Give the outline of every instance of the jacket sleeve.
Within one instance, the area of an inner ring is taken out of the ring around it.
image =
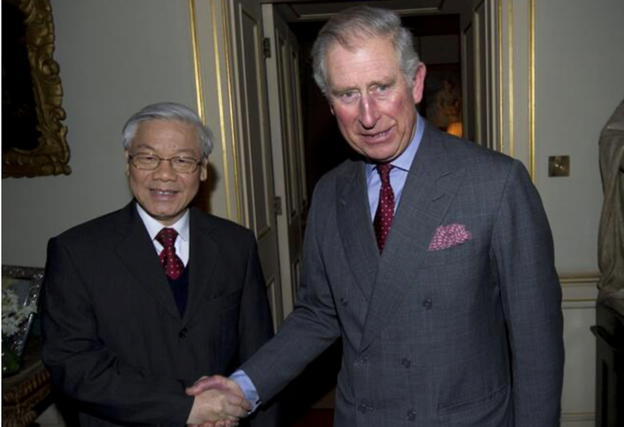
[[[287,318],[274,338],[261,348],[257,354],[240,368],[251,378],[263,402],[269,400],[304,370],[306,366],[331,345],[341,335],[335,307],[322,259],[319,243],[323,233],[323,214],[319,208],[322,204],[323,192],[329,185],[322,186],[322,182],[317,185],[312,201],[304,242],[304,253],[301,278],[301,285],[293,312]],[[327,206],[322,210],[327,211]]]
[[[492,249],[490,254],[496,267],[501,291],[504,311],[508,329],[512,363],[514,416],[516,427],[551,427],[559,425],[561,394],[562,390],[564,353],[563,346],[563,323],[561,307],[561,290],[554,264],[554,252],[551,232],[541,200],[524,166],[516,161],[511,168],[501,200],[500,208],[494,229]]]
[[[149,374],[119,360],[98,336],[98,320],[94,312],[98,302],[93,300],[77,266],[72,258],[71,253],[58,239],[52,239],[49,244],[42,302],[42,324],[44,336],[43,360],[51,375],[52,384],[82,411],[114,423],[144,425],[185,426],[194,399],[186,396],[182,382]]]

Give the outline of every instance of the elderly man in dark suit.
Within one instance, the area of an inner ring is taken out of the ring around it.
[[[130,118],[123,130],[127,174],[134,200],[124,208],[76,227],[51,240],[49,244],[43,299],[44,363],[50,372],[53,384],[77,408],[81,424],[102,426],[125,425],[145,425],[180,426],[220,419],[230,420],[233,425],[249,408],[247,402],[238,397],[215,389],[191,398],[183,391],[204,373],[230,374],[272,336],[272,322],[254,236],[250,231],[230,222],[188,207],[207,175],[208,156],[213,148],[213,136],[193,111],[179,104],[160,103],[147,106]],[[253,426],[276,426],[276,414],[271,409],[251,420]]]
[[[343,136],[361,158],[346,161],[321,179],[314,192],[306,233],[301,287],[294,312],[287,318],[278,334],[234,374],[235,383],[225,378],[204,379],[187,391],[193,394],[214,385],[244,392],[254,404],[268,401],[338,338],[342,336],[343,358],[336,389],[335,427],[461,426],[472,427],[551,427],[559,425],[563,364],[561,292],[553,260],[553,242],[542,202],[521,162],[437,130],[418,115],[414,105],[421,102],[426,71],[414,50],[411,36],[393,12],[359,6],[335,15],[322,29],[313,48],[315,79],[325,94]]]

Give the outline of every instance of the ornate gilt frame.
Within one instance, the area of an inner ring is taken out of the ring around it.
[[[55,35],[50,0],[1,0],[18,6],[25,17],[27,54],[30,65],[37,118],[37,128],[41,135],[36,148],[32,150],[13,148],[3,153],[2,158],[3,166],[2,177],[27,177],[69,174],[71,170],[68,164],[70,155],[66,138],[67,128],[60,122],[66,118],[66,114],[61,104],[63,94],[58,64],[53,58]]]

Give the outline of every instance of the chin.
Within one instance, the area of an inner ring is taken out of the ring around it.
[[[367,157],[371,160],[378,162],[387,162],[395,159],[394,153],[384,153],[374,152],[368,154]]]
[[[153,209],[151,210],[145,209],[152,217],[160,221],[161,220],[167,220],[175,216],[175,213],[172,212],[167,210],[157,209]]]

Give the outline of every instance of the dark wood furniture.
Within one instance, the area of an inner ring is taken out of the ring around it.
[[[596,370],[596,427],[619,427],[624,426],[624,311],[614,308],[614,304],[609,304],[599,301],[596,308],[597,324],[590,328],[596,337],[597,345]]]
[[[2,379],[2,427],[24,427],[33,423],[36,419],[52,402],[50,391],[50,377],[41,360],[41,337],[31,337],[27,343],[23,358],[22,368],[18,374]]]

